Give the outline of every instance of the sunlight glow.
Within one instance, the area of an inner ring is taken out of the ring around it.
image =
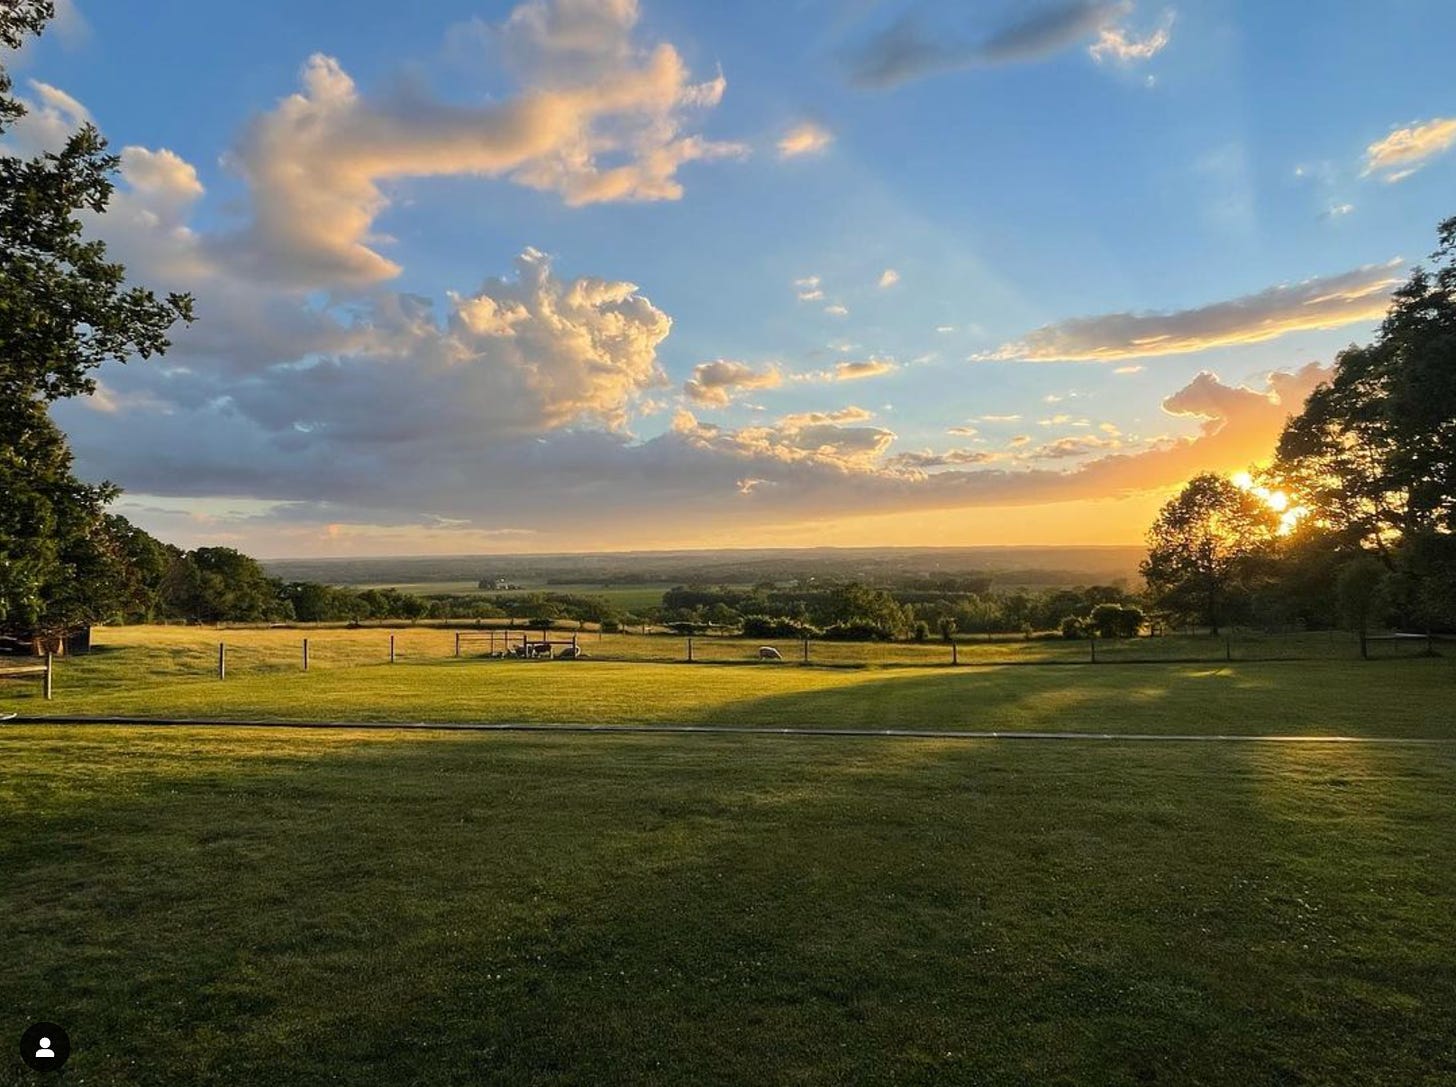
[[[1286,536],[1292,533],[1304,517],[1311,511],[1303,505],[1292,505],[1289,495],[1283,491],[1273,490],[1257,483],[1249,472],[1241,471],[1231,476],[1231,482],[1241,490],[1252,494],[1260,499],[1273,511],[1280,514],[1278,530],[1279,536]]]

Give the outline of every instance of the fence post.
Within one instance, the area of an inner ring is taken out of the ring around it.
[[[460,632],[455,632],[455,648],[454,657],[459,658],[461,654]]]
[[[302,669],[306,672],[309,668],[309,639],[304,637],[302,645]]]
[[[693,640],[691,636],[687,636],[687,661],[691,663],[693,660]]]
[[[1096,637],[1091,637],[1089,641],[1091,652],[1091,663],[1097,663],[1096,646]]]
[[[1231,653],[1231,635],[1226,635],[1225,638],[1226,660],[1231,662],[1232,658]]]
[[[53,699],[53,653],[47,652],[46,656],[44,677],[43,678],[43,687],[44,699],[48,701]]]
[[[393,665],[396,661],[396,648],[395,635],[391,633],[389,640],[389,662]]]
[[[218,661],[217,670],[219,679],[225,679],[226,673],[225,642],[219,642],[218,649]]]
[[[953,638],[951,642],[952,658],[952,664],[953,666],[958,664],[958,647]]]
[[[802,638],[802,662],[807,665],[810,661],[810,649],[808,636],[807,635]]]

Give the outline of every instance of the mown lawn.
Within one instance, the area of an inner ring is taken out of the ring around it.
[[[301,671],[299,634],[292,631],[228,631],[229,676],[220,682],[215,675],[217,631],[149,628],[109,631],[95,654],[59,663],[54,702],[42,702],[36,682],[0,683],[0,709],[27,715],[80,715],[416,722],[630,723],[1159,733],[1281,733],[1456,737],[1456,661],[1446,658],[1358,661],[1331,660],[1174,664],[1067,664],[1028,666],[963,653],[978,666],[893,667],[894,660],[862,668],[800,667],[792,662],[687,665],[646,662],[454,660],[452,634],[416,629],[398,634],[399,664],[387,662],[387,633],[331,630],[310,637],[311,670]]]
[[[1133,745],[655,736],[453,734],[8,725],[0,728],[0,1031],[14,1039],[32,1018],[68,1025],[75,1051],[64,1081],[112,1085],[381,1084],[1450,1084],[1456,964],[1456,747]],[[0,1066],[0,1085],[35,1082],[12,1053]]]

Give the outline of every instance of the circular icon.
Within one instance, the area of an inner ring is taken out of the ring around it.
[[[58,1070],[65,1064],[70,1054],[70,1043],[67,1031],[57,1023],[39,1022],[28,1027],[21,1037],[21,1055],[26,1065],[39,1072]]]

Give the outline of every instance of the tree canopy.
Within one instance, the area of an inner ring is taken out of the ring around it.
[[[47,413],[50,402],[95,390],[93,371],[102,364],[162,353],[169,346],[168,333],[177,320],[192,320],[192,299],[179,293],[160,298],[146,288],[127,285],[124,267],[107,259],[105,243],[86,237],[83,215],[104,212],[112,193],[112,177],[118,164],[98,130],[88,123],[72,134],[62,149],[32,157],[0,155],[0,492],[6,496],[0,511],[0,633],[52,636],[111,613],[123,604],[130,584],[125,543],[105,514],[105,506],[119,492],[109,484],[88,485],[74,478],[68,444]],[[30,35],[40,34],[54,10],[49,0],[20,0],[0,6],[0,43],[14,50]],[[0,136],[27,112],[11,92],[10,76],[0,66]]]

